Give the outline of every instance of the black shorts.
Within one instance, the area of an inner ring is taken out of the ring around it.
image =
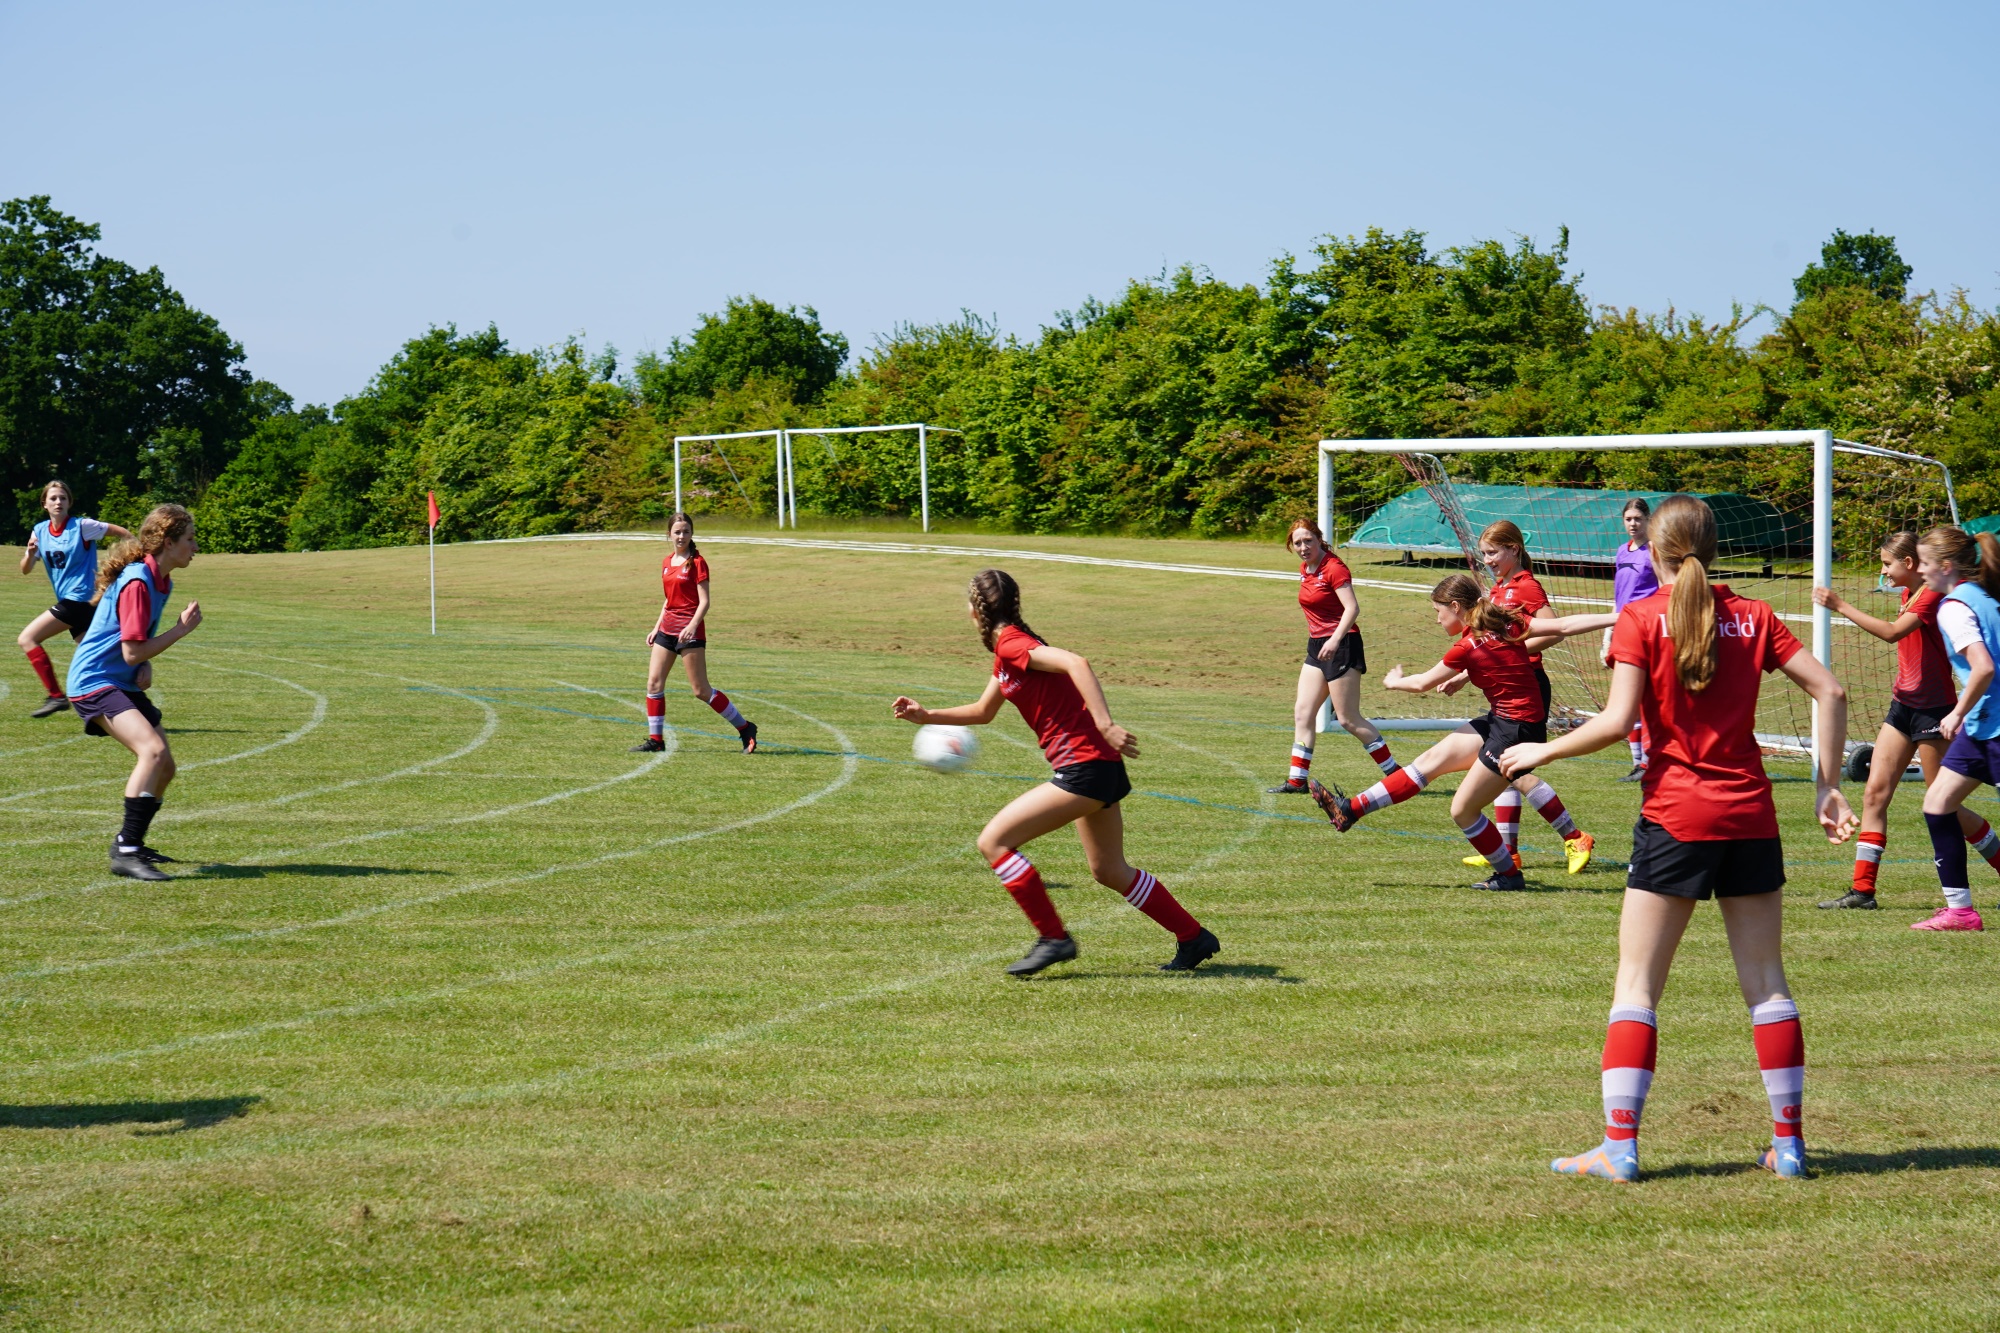
[[[1320,669],[1328,682],[1338,681],[1351,672],[1367,673],[1364,645],[1358,631],[1350,630],[1342,639],[1331,658],[1322,660],[1318,655],[1330,636],[1308,637],[1304,664]]]
[[[1885,724],[1900,732],[1914,742],[1942,739],[1940,729],[1940,721],[1951,709],[1931,710],[1917,708],[1898,700],[1893,700],[1884,719]]]
[[[1703,900],[1713,897],[1753,896],[1779,890],[1785,882],[1781,839],[1776,838],[1681,842],[1656,823],[1642,816],[1635,826],[1627,887],[1667,895]]]
[[[1546,721],[1530,722],[1507,718],[1490,711],[1484,715],[1471,719],[1470,726],[1483,740],[1479,760],[1495,773],[1502,773],[1499,758],[1509,748],[1518,744],[1541,744],[1547,741]]]
[[[1546,716],[1550,711],[1552,706],[1552,682],[1546,672],[1541,665],[1537,664],[1534,668]]]
[[[87,696],[71,699],[72,708],[84,725],[85,733],[91,735],[110,735],[109,731],[101,723],[127,711],[136,710],[156,729],[160,727],[162,715],[144,691],[127,691],[112,687],[97,691]]]
[[[649,642],[679,655],[693,649],[705,648],[706,638],[697,639],[683,639],[657,629],[650,638]]]
[[[1057,788],[1068,793],[1100,801],[1107,807],[1119,803],[1132,789],[1123,760],[1085,761],[1056,769],[1051,780]]]
[[[97,608],[92,602],[64,599],[56,601],[48,611],[67,627],[73,639],[80,639],[90,626]]]

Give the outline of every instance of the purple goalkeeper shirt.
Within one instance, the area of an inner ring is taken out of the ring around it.
[[[1658,589],[1659,582],[1651,560],[1649,544],[1642,544],[1634,551],[1629,541],[1620,544],[1616,555],[1614,573],[1614,611],[1622,611],[1628,603],[1650,594]]]

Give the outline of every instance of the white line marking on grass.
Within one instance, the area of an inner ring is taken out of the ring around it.
[[[91,739],[86,735],[80,733],[66,739],[11,751],[0,752],[0,758],[9,758],[74,744],[85,739]]]
[[[148,1047],[98,1055],[60,1064],[31,1064],[4,1071],[8,1074],[30,1073],[49,1074],[176,1053],[188,1049],[308,1027],[331,1020],[367,1016],[399,1008],[457,997],[476,990],[515,984],[623,960],[660,947],[781,922],[796,915],[924,867],[964,857],[963,852],[923,857],[893,869],[826,891],[790,906],[707,926],[665,932],[609,950],[496,973],[468,981],[380,999],[335,1006],[219,1032],[197,1034]]]
[[[305,932],[355,924],[392,912],[435,904],[482,890],[513,887],[640,856],[666,848],[748,828],[805,808],[848,785],[860,767],[860,757],[845,734],[834,726],[785,705],[772,704],[826,729],[841,747],[841,770],[831,782],[800,798],[752,816],[572,862],[558,863],[535,871],[472,882],[432,894],[416,895],[355,909],[329,917],[260,930],[235,932],[105,958],[17,971],[6,975],[9,980],[73,974],[126,963],[180,955],[198,948],[281,938]],[[496,816],[501,812],[487,812],[420,826],[365,835],[273,854],[265,858],[346,845]],[[654,756],[635,770],[607,782],[503,809],[508,813],[576,795],[636,777],[672,757],[671,749]]]
[[[11,693],[11,685],[5,681],[0,681],[0,702],[4,702],[8,698]]]
[[[183,659],[183,664],[229,673],[255,676],[270,680],[306,695],[314,701],[309,719],[305,724],[273,741],[231,754],[179,765],[177,773],[237,762],[296,742],[319,727],[326,716],[327,700],[325,696],[296,682],[266,673],[237,668],[220,667],[195,659]],[[123,783],[123,777],[109,777],[86,782],[40,788],[0,798],[0,806],[39,795],[101,786],[107,783]]]

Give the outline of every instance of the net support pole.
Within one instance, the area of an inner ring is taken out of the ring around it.
[[[674,480],[675,512],[684,512],[682,493],[682,444],[680,439],[676,438],[674,442]]]
[[[1833,484],[1833,433],[1829,430],[1814,432],[1812,473],[1813,483],[1813,587],[1830,587],[1832,570]],[[1811,653],[1822,665],[1831,668],[1832,614],[1831,608],[1814,604]],[[1823,719],[1820,704],[1815,700],[1811,706],[1813,755],[1818,756]],[[1839,780],[1839,773],[1819,776],[1823,780]]]
[[[1333,520],[1334,486],[1332,455],[1322,447],[1318,454],[1317,495],[1317,517],[1319,526],[1330,546],[1334,542]],[[1316,732],[1322,733],[1331,732],[1337,724],[1329,696],[1321,701],[1315,725]]]
[[[917,428],[918,432],[921,516],[922,531],[928,534],[929,526],[927,456],[927,425],[919,424]]]
[[[792,463],[793,456],[790,430],[783,430],[781,434],[783,449],[781,465],[783,490],[785,498],[780,514],[780,527],[786,526],[786,511],[789,510],[789,526],[795,529],[797,525],[796,512],[795,474]]]

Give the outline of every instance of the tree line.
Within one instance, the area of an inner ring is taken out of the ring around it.
[[[745,296],[626,369],[611,349],[511,347],[497,329],[433,328],[410,340],[351,398],[307,407],[243,371],[244,350],[163,279],[97,253],[98,231],[38,197],[0,204],[0,470],[26,524],[43,480],[63,475],[86,510],[123,523],[162,499],[191,505],[210,550],[329,550],[422,540],[427,489],[444,500],[441,540],[520,536],[634,526],[663,519],[671,503],[674,435],[921,420],[963,432],[930,441],[932,517],[1009,530],[1260,534],[1311,508],[1317,439],[1809,428],[1942,459],[1952,467],[1967,515],[2000,511],[2000,319],[1959,292],[1914,292],[1892,237],[1837,232],[1798,278],[1789,308],[1734,310],[1723,320],[1591,305],[1569,263],[1567,231],[1545,248],[1526,238],[1437,249],[1418,231],[1324,238],[1308,257],[1280,256],[1260,284],[1229,284],[1191,265],[1131,282],[1116,299],[1058,313],[1032,339],[1004,335],[979,316],[896,328],[859,355],[811,309]],[[1800,466],[1739,453],[1617,455],[1553,452],[1477,457],[1481,480],[1800,492]],[[803,510],[834,517],[913,513],[916,505],[914,439],[798,443],[797,486]],[[774,491],[769,450],[690,452],[684,476],[705,509],[769,513]],[[1340,458],[1342,494],[1383,499],[1409,484],[1389,459]]]

